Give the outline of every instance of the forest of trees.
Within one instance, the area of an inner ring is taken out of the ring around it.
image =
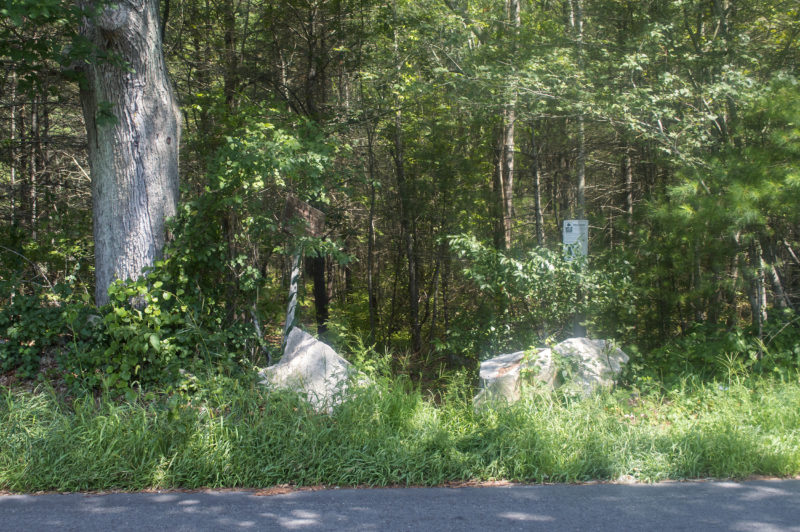
[[[486,356],[571,335],[574,315],[583,316],[590,336],[617,339],[647,367],[708,363],[708,355],[689,347],[665,349],[684,338],[721,343],[720,352],[751,351],[754,363],[769,353],[788,364],[800,364],[800,325],[794,311],[800,302],[800,19],[799,0],[153,0],[124,0],[111,4],[54,0],[10,0],[0,11],[0,338],[0,371],[26,366],[48,349],[59,349],[68,368],[110,367],[124,384],[168,364],[201,355],[258,357],[278,350],[293,254],[304,249],[300,320],[341,346],[357,338],[419,369],[472,367]],[[325,226],[319,237],[288,230],[283,214],[289,198],[298,198],[325,213]],[[564,219],[589,219],[591,252],[586,262],[563,260],[561,230]]]

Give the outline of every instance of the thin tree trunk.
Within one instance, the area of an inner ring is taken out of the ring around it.
[[[508,82],[509,97],[503,108],[501,119],[501,127],[495,174],[494,190],[498,207],[495,235],[495,248],[506,250],[511,249],[512,241],[512,229],[514,216],[513,203],[513,195],[515,164],[515,131],[517,98],[516,75],[513,71]],[[516,59],[517,40],[520,26],[520,7],[519,0],[506,0],[507,19],[512,28],[511,62],[514,63]]]
[[[800,266],[800,260],[787,240],[783,239],[783,244],[795,263],[799,266]]]
[[[625,204],[626,220],[628,227],[628,236],[633,237],[633,172],[632,163],[628,148],[626,146],[625,154],[623,158],[623,169],[625,193]]]
[[[233,0],[225,0],[223,7],[224,47],[224,57],[225,63],[224,70],[223,91],[227,108],[230,112],[234,112],[236,108],[236,93],[238,89],[238,69],[236,47],[236,8]]]
[[[535,226],[538,246],[543,246],[545,242],[543,214],[541,196],[541,179],[538,152],[538,147],[536,141],[536,131],[535,124],[531,124],[531,159],[534,190],[534,198]]]
[[[581,113],[578,117],[578,149],[576,179],[576,217],[579,219],[585,219],[585,161],[586,157],[584,116]],[[571,8],[571,23],[576,34],[578,51],[578,60],[579,68],[582,68],[583,58],[583,9],[582,0],[571,0],[570,4]]]
[[[416,233],[412,212],[412,191],[405,174],[404,155],[404,149],[402,135],[402,113],[398,100],[396,103],[394,137],[394,151],[393,155],[400,199],[401,228],[404,236],[404,246],[408,269],[408,289],[411,330],[412,350],[415,354],[421,352],[421,334],[419,314],[419,291],[417,283],[417,266],[415,245]],[[399,60],[397,25],[395,25],[394,38],[394,52],[396,57],[398,77],[401,73],[402,64]],[[396,4],[393,4],[393,8],[396,16]]]
[[[16,135],[17,107],[16,103],[17,91],[17,77],[16,72],[12,72],[11,77],[11,105],[10,142],[9,146],[10,150],[10,192],[9,192],[11,208],[11,220],[12,226],[16,226],[17,222],[16,190],[17,164],[18,166],[17,153],[18,153],[16,144],[17,140]]]
[[[514,171],[515,161],[515,130],[516,114],[515,110],[516,102],[515,94],[512,101],[503,112],[503,138],[502,161],[502,203],[503,248],[507,250],[511,248],[512,242],[512,225],[514,217],[513,202]]]
[[[166,239],[165,220],[176,213],[178,196],[178,151],[180,143],[179,110],[169,79],[162,51],[157,0],[121,0],[104,9],[96,19],[84,21],[82,33],[101,50],[119,56],[130,68],[123,68],[101,59],[86,66],[86,83],[80,92],[88,138],[88,148],[92,179],[96,287],[95,298],[99,306],[108,302],[107,288],[113,280],[137,278],[143,269],[161,256]]]
[[[557,232],[561,230],[562,214],[561,204],[562,200],[561,197],[562,193],[560,189],[560,181],[562,177],[562,173],[566,172],[566,168],[567,166],[565,157],[562,154],[559,159],[559,167],[554,176],[552,184],[552,194],[553,212]]]
[[[767,318],[766,297],[763,270],[761,263],[762,259],[760,251],[760,245],[756,239],[747,248],[739,253],[740,268],[747,284],[746,290],[751,310],[751,323],[757,330],[759,339],[763,339],[763,325]],[[734,237],[737,247],[741,248],[740,235],[737,233]],[[747,256],[749,256],[750,264],[747,264]]]
[[[769,273],[775,296],[776,303],[779,308],[794,308],[785,290],[779,273],[775,265],[774,259],[767,264],[766,263],[767,272]]]
[[[576,215],[577,219],[585,219],[585,209],[586,204],[585,199],[585,161],[586,157],[585,146],[585,140],[584,119],[582,115],[578,119],[578,141],[579,145],[578,150],[576,180]]]
[[[38,157],[37,150],[37,146],[39,139],[38,103],[34,100],[31,100],[31,107],[29,151],[28,159],[29,167],[29,184],[28,191],[29,221],[31,236],[34,241],[37,239],[38,207],[37,202],[38,168],[37,161]]]
[[[404,155],[401,132],[402,124],[401,112],[398,107],[395,116],[394,154],[396,176],[400,198],[401,220],[401,225],[404,237],[404,248],[407,261],[408,273],[408,290],[410,310],[412,349],[414,353],[419,353],[421,349],[421,337],[419,313],[419,291],[417,283],[417,266],[415,248],[415,229],[412,217],[411,192],[405,176]]]
[[[755,288],[757,300],[757,305],[758,317],[758,337],[761,342],[759,346],[759,358],[763,357],[763,348],[764,326],[768,319],[766,285],[766,280],[762,248],[759,240],[756,238],[751,246],[752,254],[751,260],[756,264],[755,275]]]
[[[762,247],[760,242],[757,238],[753,244],[753,260],[756,265],[756,281],[758,300],[758,307],[760,311],[760,320],[762,324],[768,320],[768,306],[766,286],[766,281],[765,264]]]
[[[377,332],[377,301],[373,277],[374,273],[375,223],[375,213],[376,199],[374,157],[374,129],[369,125],[367,129],[368,153],[368,173],[370,184],[370,204],[368,220],[368,238],[367,261],[367,283],[369,314],[370,332],[370,340],[374,342]]]
[[[164,6],[163,13],[161,18],[160,33],[160,37],[163,44],[165,41],[165,37],[166,29],[170,14],[170,0],[164,0]]]
[[[432,289],[432,307],[430,328],[428,334],[428,342],[430,343],[435,332],[438,316],[438,296],[441,273],[440,271],[441,255],[437,256],[436,263],[434,267]]]
[[[499,250],[506,249],[505,244],[505,218],[504,210],[506,203],[504,195],[506,190],[503,184],[504,180],[503,161],[504,163],[504,144],[503,125],[502,123],[497,133],[497,139],[494,152],[494,170],[492,184],[493,201],[492,204],[492,217],[494,224],[493,239],[494,247]]]

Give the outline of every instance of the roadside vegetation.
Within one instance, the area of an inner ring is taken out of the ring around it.
[[[57,0],[9,0],[0,10],[0,473],[0,490],[31,491],[302,485],[406,485],[496,479],[542,482],[800,475],[800,33],[798,0],[636,2],[615,0],[261,0],[65,2]],[[585,400],[534,389],[513,406],[475,412],[472,402],[482,360],[553,344],[575,335],[577,318],[590,338],[611,340],[631,357],[616,387]],[[328,415],[314,413],[301,398],[258,385],[257,370],[278,361],[287,314],[369,375],[374,383]],[[150,97],[143,64],[162,74],[160,98]],[[588,229],[578,241],[571,227]],[[148,46],[137,42],[148,27]]]
[[[331,414],[317,413],[298,395],[268,389],[257,382],[255,371],[183,373],[175,385],[124,396],[109,390],[64,394],[43,381],[33,389],[0,387],[0,490],[19,491],[128,490],[179,488],[259,488],[285,484],[338,486],[433,485],[459,481],[502,480],[526,482],[637,481],[704,478],[743,478],[753,475],[791,476],[800,474],[800,382],[796,373],[766,378],[735,369],[706,382],[695,376],[676,376],[667,388],[651,377],[630,379],[627,383],[585,399],[531,388],[513,405],[474,410],[472,380],[464,373],[444,376],[433,393],[406,376],[388,377],[371,365],[372,384],[357,390],[351,399],[334,408]]]

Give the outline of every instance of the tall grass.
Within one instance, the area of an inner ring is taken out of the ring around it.
[[[499,479],[538,482],[567,482],[630,476],[643,481],[705,477],[744,477],[752,474],[793,475],[800,473],[800,385],[796,382],[759,382],[699,385],[641,396],[623,390],[580,401],[557,395],[531,394],[513,406],[474,412],[466,387],[456,386],[438,402],[431,401],[405,380],[386,381],[364,389],[329,415],[315,413],[296,395],[268,391],[254,383],[214,377],[201,382],[194,395],[162,400],[150,397],[124,402],[88,395],[66,404],[50,392],[20,393],[0,388],[0,489],[15,491],[225,487],[261,487],[282,484],[372,485],[405,484],[435,485],[449,481]]]

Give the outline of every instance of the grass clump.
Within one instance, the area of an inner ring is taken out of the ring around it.
[[[620,390],[580,400],[558,395],[532,393],[510,407],[475,412],[464,388],[456,385],[438,401],[431,401],[405,379],[385,380],[357,392],[353,399],[335,408],[331,415],[315,413],[301,398],[289,393],[270,391],[250,380],[211,376],[198,380],[192,393],[157,396],[152,394],[122,401],[85,395],[67,404],[51,391],[17,392],[0,388],[0,489],[15,491],[136,490],[148,488],[261,487],[283,484],[308,485],[434,485],[452,481],[501,479],[535,482],[610,480],[628,476],[644,481],[706,477],[743,477],[754,474],[795,476],[800,470],[800,383],[759,380],[727,384],[687,382],[671,390],[642,393]]]

